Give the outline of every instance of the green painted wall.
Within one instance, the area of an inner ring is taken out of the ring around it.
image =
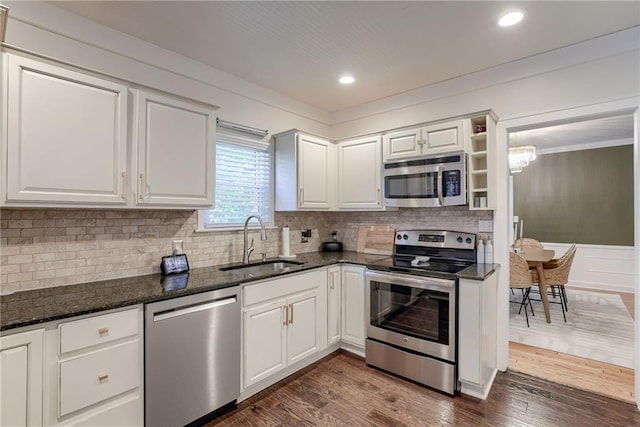
[[[513,175],[514,203],[514,214],[524,221],[524,236],[546,242],[633,246],[634,242],[633,177],[633,145],[539,155],[537,159],[519,173]]]

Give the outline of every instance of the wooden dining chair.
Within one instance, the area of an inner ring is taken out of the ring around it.
[[[521,312],[524,306],[527,327],[529,327],[529,322],[527,310],[527,306],[529,306],[534,317],[535,315],[529,296],[533,283],[532,276],[530,274],[527,261],[521,256],[510,251],[510,275],[509,284],[511,289],[521,289],[522,293],[522,299],[520,302],[514,301],[509,301],[520,305],[518,313],[519,315]]]
[[[553,291],[557,288],[559,294],[564,320],[566,323],[566,316],[565,312],[568,311],[568,303],[565,286],[568,282],[571,267],[576,251],[576,244],[574,243],[569,248],[560,258],[550,260],[549,262],[543,264],[543,272],[546,284]],[[533,270],[530,272],[533,283],[538,283],[539,279],[537,270]],[[552,303],[555,301],[548,301]]]

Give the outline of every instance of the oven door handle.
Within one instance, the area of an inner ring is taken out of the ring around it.
[[[365,274],[367,281],[371,281],[384,282],[398,285],[402,285],[417,288],[433,290],[441,290],[448,291],[455,288],[455,280],[433,278],[420,276],[420,277],[402,274],[379,273],[367,270],[366,275]]]
[[[443,182],[443,167],[442,165],[438,165],[437,170],[437,190],[439,206],[442,207],[444,206],[443,185],[442,180]]]

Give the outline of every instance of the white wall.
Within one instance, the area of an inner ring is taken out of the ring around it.
[[[635,293],[634,282],[634,246],[612,246],[577,244],[577,249],[570,272],[568,286],[572,286],[602,290]],[[555,258],[561,257],[571,245],[562,243],[543,242],[544,247],[555,251]]]
[[[435,120],[439,120],[489,109],[493,109],[501,120],[570,108],[631,97],[638,97],[640,81],[640,28],[634,28],[622,32],[540,55],[399,95],[351,109],[332,114],[332,137],[339,139]]]

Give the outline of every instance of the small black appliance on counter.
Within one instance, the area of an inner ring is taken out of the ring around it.
[[[334,230],[331,234],[331,241],[326,241],[321,244],[321,252],[343,252],[343,243],[338,241],[338,232]]]

